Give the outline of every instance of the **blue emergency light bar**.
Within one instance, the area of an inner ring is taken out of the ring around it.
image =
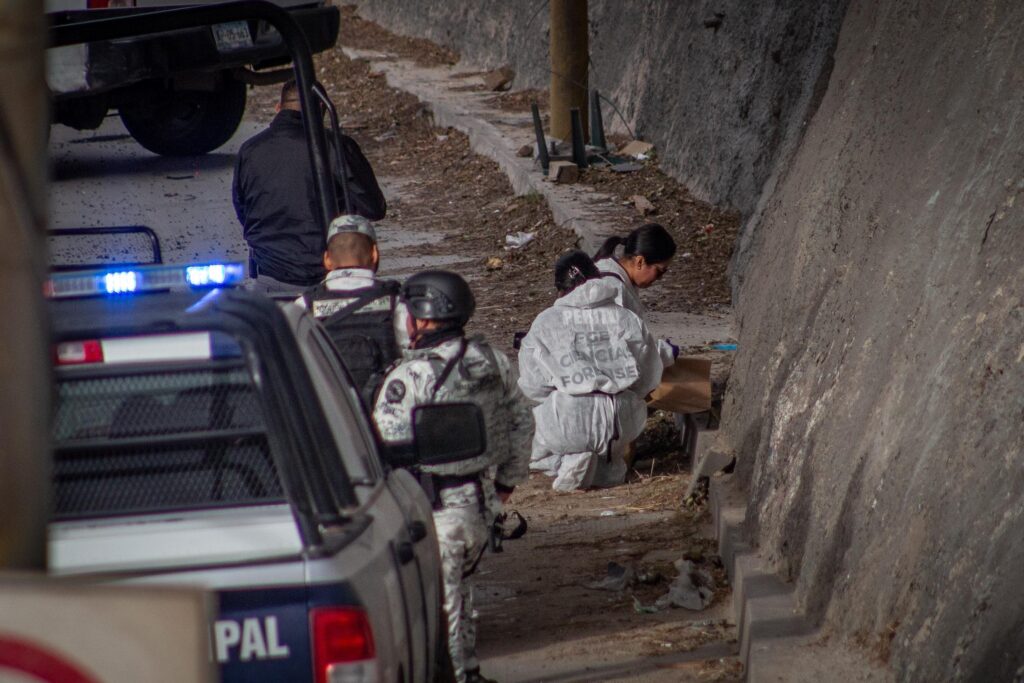
[[[245,273],[242,263],[216,263],[197,265],[167,265],[141,266],[125,269],[83,271],[51,274],[46,286],[46,295],[51,298],[60,298],[121,295],[147,292],[190,288],[197,289],[237,285],[244,279]]]

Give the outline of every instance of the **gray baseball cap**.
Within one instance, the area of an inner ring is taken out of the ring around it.
[[[370,221],[363,217],[358,215],[341,215],[332,220],[328,228],[326,240],[328,243],[336,235],[343,233],[357,233],[362,234],[368,237],[376,243],[376,236],[374,228]]]

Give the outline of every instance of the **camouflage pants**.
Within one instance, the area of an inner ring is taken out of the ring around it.
[[[444,588],[444,606],[447,617],[449,650],[458,683],[465,682],[466,671],[479,667],[475,652],[476,630],[472,591],[469,574],[485,549],[488,538],[488,529],[477,502],[471,505],[458,507],[446,507],[433,513],[440,550]]]

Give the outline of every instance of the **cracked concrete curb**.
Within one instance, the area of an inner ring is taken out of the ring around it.
[[[531,159],[519,157],[516,152],[522,145],[535,143],[530,116],[526,114],[488,110],[483,101],[494,96],[493,92],[451,91],[444,83],[458,73],[450,68],[417,66],[382,53],[343,47],[343,53],[351,59],[366,59],[373,70],[384,74],[389,86],[413,95],[430,108],[437,126],[454,128],[466,134],[474,151],[495,161],[506,175],[517,195],[537,193],[545,198],[557,225],[573,230],[580,238],[581,249],[593,253],[608,236],[621,233],[635,221],[635,217],[622,211],[611,196],[570,186],[557,185],[547,181]]]
[[[732,476],[715,476],[710,479],[709,504],[719,545],[719,553],[728,573],[732,588],[733,611],[739,635],[739,657],[744,666],[746,680],[751,683],[842,681],[894,681],[892,673],[876,662],[868,661],[864,653],[852,651],[840,645],[830,643],[797,606],[793,586],[784,582],[770,570],[745,539],[742,528],[746,512],[745,496],[738,488]]]
[[[449,67],[421,67],[388,54],[342,47],[344,54],[351,59],[368,60],[373,71],[384,75],[389,86],[413,95],[431,111],[436,125],[456,129],[468,135],[472,150],[495,161],[508,178],[516,194],[538,193],[544,198],[557,225],[574,231],[579,237],[579,247],[593,254],[608,236],[622,234],[639,224],[635,212],[624,207],[615,197],[595,191],[586,185],[557,185],[546,180],[532,159],[519,157],[517,153],[522,145],[536,143],[530,114],[494,110],[486,101],[496,93],[467,90],[463,87],[471,82],[468,76]],[[734,340],[732,310],[726,313],[697,315],[678,311],[651,311],[647,320],[655,335],[673,338],[679,344],[700,345],[712,340]],[[464,89],[453,90],[451,86],[456,77]]]

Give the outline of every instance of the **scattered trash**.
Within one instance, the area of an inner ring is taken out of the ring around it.
[[[646,155],[645,158],[649,157],[654,148],[654,144],[638,140],[632,140],[624,145],[617,153],[623,156],[632,157],[636,158],[640,155]]]
[[[660,609],[672,606],[695,611],[702,610],[710,604],[713,598],[714,580],[706,569],[698,569],[690,560],[676,560],[675,565],[680,573],[670,586],[668,593],[658,598],[654,606]]]
[[[714,223],[709,223],[702,227],[702,232],[706,234],[710,234],[714,231],[715,227]]]
[[[692,258],[693,254],[690,252],[686,252],[681,255],[681,258]]]
[[[485,263],[485,267],[489,270],[497,270],[503,268],[504,263],[502,259],[497,257],[489,257]]]
[[[652,202],[650,202],[644,195],[633,195],[628,198],[641,216],[646,216],[650,214],[655,213],[656,209]]]
[[[533,156],[533,145],[524,145],[519,148],[517,155],[520,157],[529,158]]]
[[[615,511],[611,510],[604,510],[606,511],[602,511],[599,515],[601,517],[610,517],[617,516],[620,514]]]
[[[491,91],[499,91],[508,90],[512,81],[515,77],[515,71],[509,67],[507,66],[486,73],[481,78],[486,88]]]
[[[577,165],[570,161],[553,161],[549,163],[548,178],[556,183],[563,184],[568,184],[575,183],[579,177],[579,169]]]
[[[505,236],[506,249],[521,249],[530,243],[536,237],[536,233],[521,231],[513,234],[509,234]]]
[[[439,142],[443,142],[448,140],[449,136],[440,134],[435,136],[437,141]]]
[[[649,585],[658,583],[664,579],[663,575],[659,572],[655,571],[642,571],[637,574],[636,581],[639,583]]]
[[[378,142],[382,142],[397,136],[397,133],[393,128],[386,131],[378,136],[374,137],[374,140]]]
[[[586,588],[598,590],[621,591],[633,582],[636,577],[635,571],[632,566],[623,566],[613,561],[608,563],[606,576],[601,580],[584,584]]]
[[[732,351],[736,351],[739,346],[735,343],[719,343],[715,344],[711,344],[711,348],[715,350]]]
[[[640,613],[655,613],[659,611],[659,608],[653,605],[647,606],[643,605],[634,595],[633,598],[633,607],[635,612]]]

